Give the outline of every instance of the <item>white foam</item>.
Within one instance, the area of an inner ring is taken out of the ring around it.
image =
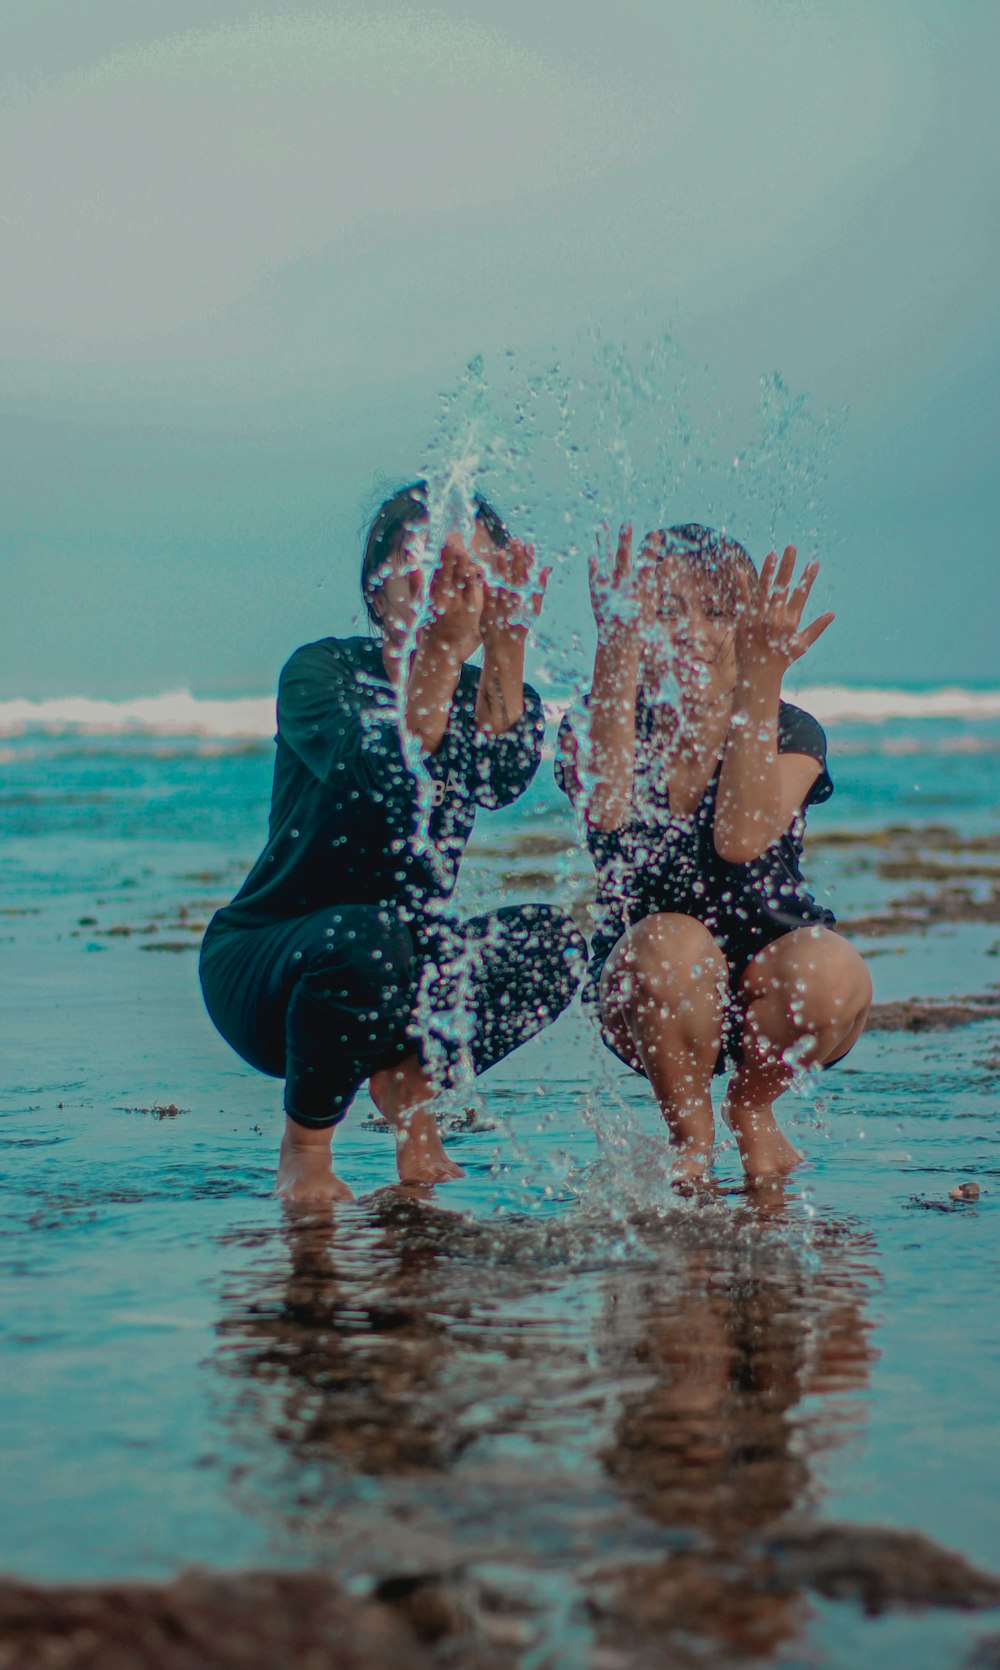
[[[880,723],[894,719],[940,719],[987,720],[1000,717],[1000,690],[972,691],[955,685],[917,692],[888,688],[831,685],[784,691],[785,698],[807,710],[824,723],[847,722]]]
[[[185,690],[120,702],[80,697],[36,702],[20,699],[0,703],[0,736],[15,736],[37,731],[50,735],[104,735],[193,736],[238,739],[271,739],[275,730],[275,707],[274,696],[211,700],[196,699]]]
[[[33,732],[49,735],[96,735],[179,736],[239,740],[270,740],[275,731],[275,704],[273,695],[230,699],[199,699],[182,689],[153,697],[116,701],[79,697],[37,701],[18,699],[0,702],[0,737],[14,737]],[[883,687],[823,685],[785,691],[786,698],[814,714],[823,724],[850,723],[881,724],[893,720],[959,719],[972,722],[1000,719],[1000,690],[974,691],[954,685],[917,692]],[[544,704],[548,724],[556,723],[570,704],[570,698],[549,697]]]
[[[960,719],[974,722],[1000,718],[1000,690],[972,691],[955,685],[917,692],[888,687],[824,685],[782,690],[784,699],[805,709],[825,724],[848,723],[880,724],[892,720]],[[558,720],[572,703],[568,698],[547,698],[544,703],[546,716],[550,723]]]

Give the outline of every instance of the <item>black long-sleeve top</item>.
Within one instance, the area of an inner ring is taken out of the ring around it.
[[[304,915],[333,904],[370,903],[418,914],[427,902],[451,894],[478,807],[496,808],[514,801],[530,783],[539,762],[544,721],[538,693],[524,686],[524,714],[511,730],[498,738],[478,731],[474,715],[480,672],[469,665],[463,666],[443,739],[437,751],[414,769],[405,757],[400,735],[398,697],[387,677],[379,643],[358,637],[324,639],[296,650],[282,671],[278,691],[276,751],[268,842],[236,897],[214,917],[212,928],[257,927]]]

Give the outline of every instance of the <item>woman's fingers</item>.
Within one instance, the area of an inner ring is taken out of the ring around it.
[[[781,592],[787,592],[793,577],[797,554],[796,547],[790,545],[785,547],[782,556],[775,578],[774,590]]]
[[[455,607],[468,607],[480,600],[485,577],[483,567],[473,560],[459,536],[450,534],[442,546],[439,561],[431,581],[431,606],[437,615],[445,615]]]
[[[818,573],[820,565],[818,561],[814,559],[808,563],[799,581],[793,590],[789,593],[788,602],[789,609],[794,612],[794,617],[796,621],[800,618]]]
[[[429,594],[429,603],[435,613],[440,614],[445,611],[449,599],[453,596],[455,587],[455,568],[456,552],[450,542],[446,542],[441,551],[438,562],[431,576]]]
[[[798,646],[796,659],[810,649],[835,618],[834,612],[828,611],[818,617],[808,626],[802,629],[797,635]]]
[[[456,562],[456,581],[463,591],[468,592],[480,589],[486,584],[486,574],[484,568],[478,563],[474,561],[466,554],[463,558],[459,558]]]
[[[636,568],[634,580],[634,595],[642,625],[648,628],[654,621],[659,602],[659,591],[660,569],[654,553],[651,550],[648,554],[644,552]]]
[[[489,582],[493,587],[508,587],[514,583],[513,568],[513,558],[507,550],[497,549],[491,555],[489,561],[483,566]]]
[[[447,556],[452,559],[456,559],[459,555],[468,556],[466,545],[458,532],[453,531],[447,535],[442,545],[440,553],[442,560]]]
[[[508,550],[506,569],[508,582],[516,588],[523,589],[527,584],[530,578],[535,556],[534,547],[512,538]]]
[[[777,562],[776,553],[772,551],[765,558],[761,566],[758,582],[758,595],[764,599],[768,597]]]
[[[614,569],[614,583],[616,587],[621,586],[627,578],[631,570],[632,548],[632,536],[633,532],[631,524],[622,524],[619,534]]]

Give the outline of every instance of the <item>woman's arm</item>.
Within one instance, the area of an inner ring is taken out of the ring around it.
[[[804,629],[800,627],[802,612],[819,569],[818,562],[808,564],[799,583],[790,591],[796,556],[795,547],[786,547],[779,567],[774,552],[765,559],[757,585],[745,605],[736,629],[737,679],[733,710],[722,762],[714,823],[714,843],[719,856],[729,863],[742,864],[756,859],[788,829],[820,773],[819,761],[805,754],[778,753],[778,717],[782,678],[788,666],[808,650],[834,618],[831,612],[820,616]]]
[[[416,649],[407,675],[404,700],[404,725],[409,735],[416,739],[425,755],[436,755],[446,732],[464,660],[478,634],[484,599],[484,573],[457,536],[451,536],[445,543],[430,582],[426,621],[418,633]]]
[[[324,640],[296,651],[282,671],[278,695],[278,730],[281,737],[320,782],[337,786],[346,780],[379,799],[410,803],[415,782],[403,753],[398,703],[384,686],[373,705],[359,699],[358,671],[349,654],[334,640]],[[428,762],[438,753],[447,730],[464,659],[477,639],[483,575],[458,541],[447,541],[431,582],[427,620],[420,630],[403,691],[403,723]]]
[[[551,568],[546,566],[533,582],[534,548],[512,539],[507,547],[494,546],[486,571],[480,629],[483,652],[483,664],[478,687],[475,715],[478,727],[492,737],[502,737],[513,729],[524,715],[524,668],[527,637],[540,612]]]
[[[589,735],[581,757],[574,762],[588,825],[607,832],[623,825],[631,810],[634,778],[636,705],[642,635],[651,623],[655,600],[654,565],[648,561],[632,574],[632,527],[622,526],[613,566],[597,557],[591,559],[589,569],[591,600],[598,637],[589,702]]]

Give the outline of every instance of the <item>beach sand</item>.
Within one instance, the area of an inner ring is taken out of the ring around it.
[[[282,1087],[245,1069],[210,1029],[196,987],[201,927],[253,857],[250,816],[227,828],[121,829],[120,798],[78,805],[8,847],[0,1126],[7,1500],[0,1541],[0,1666],[308,1666],[402,1663],[636,1666],[657,1663],[957,1664],[998,1631],[1000,1532],[995,1456],[1000,918],[997,844],[979,819],[845,826],[815,840],[811,869],[871,957],[878,997],[870,1029],[846,1065],[788,1095],[784,1119],[809,1161],[784,1187],[744,1194],[732,1144],[720,1144],[717,1194],[692,1203],[671,1197],[665,1144],[642,1083],[609,1058],[576,1011],[449,1105],[446,1134],[466,1177],[426,1199],[393,1188],[393,1151],[362,1094],[337,1139],[340,1167],[360,1198],[330,1218],[290,1219],[272,1195]],[[572,898],[583,920],[590,881],[560,808],[546,800],[535,819],[478,832],[463,877],[463,899]]]

